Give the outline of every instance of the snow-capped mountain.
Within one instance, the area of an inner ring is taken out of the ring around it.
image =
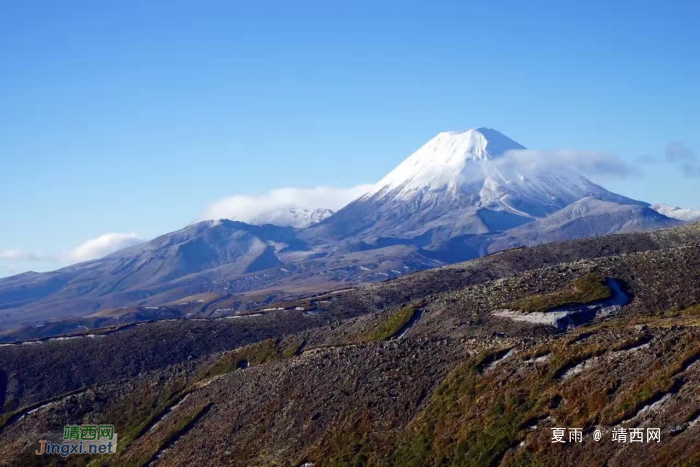
[[[684,208],[681,208],[663,204],[656,204],[652,206],[652,209],[668,217],[686,222],[693,222],[700,221],[700,210],[696,210]]]
[[[356,283],[388,279],[412,271],[467,260],[507,248],[599,235],[671,227],[682,223],[663,214],[693,218],[687,210],[657,208],[610,192],[566,166],[524,163],[525,147],[493,129],[481,128],[464,131],[440,133],[373,186],[368,192],[334,214],[331,210],[283,209],[240,222],[225,220],[201,222],[98,259],[53,272],[0,279],[0,328],[73,315],[86,316],[100,310],[147,305],[151,308],[195,295],[210,294],[243,309],[291,296],[297,296]],[[166,306],[163,313],[174,312]]]
[[[266,213],[259,215],[247,222],[254,225],[259,225],[270,224],[282,227],[305,228],[320,222],[334,214],[333,210],[320,208],[312,210],[301,208],[290,208]]]
[[[444,132],[439,134],[415,152],[376,184],[363,198],[371,198],[378,194],[386,195],[392,193],[397,196],[410,197],[418,191],[458,190],[461,185],[479,178],[474,163],[488,161],[503,155],[508,151],[525,149],[522,145],[492,129],[480,128],[459,132]]]
[[[557,212],[572,203],[587,197],[616,203],[647,206],[648,205],[610,192],[592,182],[572,169],[563,167],[532,167],[519,161],[515,155],[525,147],[493,129],[479,128],[458,132],[440,133],[410,156],[364,195],[312,229],[337,238],[352,236],[413,238],[428,234],[451,237],[467,234],[485,234],[510,229]]]

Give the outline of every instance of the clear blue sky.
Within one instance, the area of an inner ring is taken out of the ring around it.
[[[611,152],[631,162],[641,155],[661,157],[668,142],[677,141],[700,154],[700,2],[683,1],[377,1],[172,1],[66,1],[5,0],[0,7],[0,248],[58,254],[85,240],[107,232],[135,232],[146,238],[179,228],[196,218],[209,204],[226,195],[264,192],[279,186],[351,185],[374,182],[439,131],[485,126],[496,128],[527,147],[542,149],[565,148]],[[638,199],[700,208],[699,178],[684,178],[678,169],[661,164],[648,169],[646,177],[602,181],[606,187]]]

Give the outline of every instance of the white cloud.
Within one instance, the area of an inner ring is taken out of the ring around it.
[[[4,265],[10,275],[29,270],[51,270],[71,264],[99,258],[126,247],[145,241],[135,233],[108,233],[88,240],[65,252],[56,254],[45,254],[29,252],[17,249],[0,250],[0,267]],[[0,277],[8,274],[0,272]]]
[[[65,255],[67,259],[76,262],[80,262],[100,258],[123,248],[143,242],[144,240],[135,233],[108,233],[98,237],[88,240],[75,247]]]
[[[514,166],[521,170],[527,170],[536,171],[561,167],[573,169],[586,176],[604,178],[622,178],[639,174],[639,171],[616,156],[607,153],[587,151],[565,150],[543,151],[525,149],[527,150],[515,150],[507,152],[504,158],[500,158],[493,162]]]
[[[228,219],[252,223],[258,219],[267,217],[276,212],[284,209],[299,208],[311,210],[321,208],[327,208],[335,211],[343,207],[369,190],[372,185],[358,185],[353,187],[345,188],[322,186],[311,188],[302,188],[288,187],[276,189],[262,195],[239,195],[229,196],[217,201],[207,208],[200,220],[213,219]]]
[[[108,233],[88,240],[67,251],[56,254],[49,254],[35,253],[17,249],[10,249],[0,250],[0,277],[30,270],[46,271],[76,263],[99,258],[105,256],[118,250],[145,241],[135,233]]]
[[[6,250],[0,250],[0,260],[19,261],[39,261],[44,258],[38,254],[17,249],[8,249]]]

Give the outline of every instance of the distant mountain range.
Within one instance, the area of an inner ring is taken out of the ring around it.
[[[137,315],[142,318],[221,316],[316,292],[401,276],[413,271],[470,259],[514,247],[613,233],[665,228],[700,219],[700,213],[663,206],[652,206],[608,191],[575,171],[560,166],[531,168],[515,163],[511,155],[526,148],[493,129],[481,128],[458,132],[439,133],[362,196],[338,211],[290,209],[255,220],[256,225],[226,220],[204,221],[96,260],[45,273],[27,273],[0,280],[0,329],[45,325],[47,321],[69,318],[88,326],[98,317],[125,322]],[[180,307],[178,303],[202,303],[200,307]]]

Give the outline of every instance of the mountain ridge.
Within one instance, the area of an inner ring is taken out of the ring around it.
[[[103,310],[115,310],[115,316],[130,313],[140,306],[158,310],[160,305],[198,294],[216,294],[227,304],[216,309],[232,314],[285,298],[399,277],[410,272],[475,258],[504,249],[594,235],[671,227],[681,224],[651,209],[649,204],[612,193],[571,169],[556,167],[532,169],[519,163],[516,154],[526,148],[494,129],[482,128],[437,134],[359,198],[331,215],[329,210],[286,210],[276,220],[292,226],[272,225],[275,216],[260,219],[261,225],[228,220],[202,221],[101,258],[47,273],[0,279],[0,329],[20,325],[39,325],[51,319],[90,315]],[[164,309],[147,315],[160,316],[180,312]]]
[[[311,227],[306,235],[312,239],[314,232],[334,238],[362,235],[372,238],[390,235],[405,238],[422,235],[431,228],[449,228],[458,226],[457,231],[452,229],[451,235],[482,234],[514,227],[551,214],[587,196],[622,204],[643,205],[649,204],[612,193],[589,180],[573,170],[562,167],[532,171],[526,166],[518,165],[515,157],[499,163],[504,158],[514,152],[525,150],[525,147],[493,129],[473,129],[460,132],[440,133],[416,151],[365,194],[320,223]],[[493,226],[483,222],[484,214],[495,220]],[[484,132],[498,142],[492,148]]]

